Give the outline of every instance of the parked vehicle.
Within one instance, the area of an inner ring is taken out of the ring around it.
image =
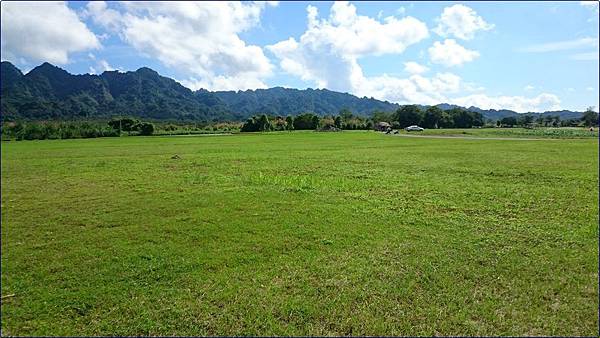
[[[409,126],[404,129],[409,132],[412,131],[424,131],[424,128],[420,127],[416,125],[411,125],[413,126]]]

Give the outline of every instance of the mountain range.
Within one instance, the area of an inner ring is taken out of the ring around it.
[[[0,114],[3,120],[25,119],[36,120],[61,119],[104,119],[119,116],[128,116],[155,120],[206,121],[243,120],[255,114],[285,115],[296,115],[306,112],[312,112],[319,115],[336,114],[344,108],[356,114],[366,116],[378,111],[392,112],[400,108],[399,104],[322,89],[306,89],[302,90],[278,87],[243,91],[210,91],[203,89],[192,91],[171,78],[162,76],[152,69],[145,67],[129,72],[106,71],[99,75],[73,75],[62,69],[46,62],[24,74],[10,62],[2,61],[0,69],[0,85],[1,95]],[[486,110],[469,106],[468,110],[482,113],[485,119],[496,120],[506,117],[523,115],[510,110]],[[562,120],[581,117],[582,112],[563,110],[540,113],[527,113],[534,115],[558,115]],[[445,110],[459,107],[443,103],[436,105]]]

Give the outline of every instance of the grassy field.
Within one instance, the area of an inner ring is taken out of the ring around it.
[[[332,133],[296,132],[246,135],[179,137],[132,137],[77,140],[2,142],[2,296],[13,295],[2,300],[2,335],[492,335],[596,335],[598,328],[598,139],[530,141],[405,138],[370,132]]]
[[[427,129],[422,132],[410,132],[411,135],[459,136],[476,137],[497,137],[540,138],[593,138],[597,139],[599,135],[597,127],[593,132],[586,128],[571,128],[565,127],[557,128],[546,127],[542,128],[527,129],[523,128],[480,128],[458,129]],[[408,133],[402,129],[401,133]]]

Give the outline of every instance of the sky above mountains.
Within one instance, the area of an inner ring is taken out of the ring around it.
[[[598,2],[361,2],[281,2],[61,2],[49,3],[1,2],[1,60],[11,62],[26,72],[45,60],[73,73],[100,73],[106,70],[134,70],[143,66],[152,68],[192,89],[241,90],[279,86],[298,88],[322,88],[401,103],[435,104],[444,102],[487,109],[509,109],[521,112],[565,109],[582,110],[589,106],[599,106]]]

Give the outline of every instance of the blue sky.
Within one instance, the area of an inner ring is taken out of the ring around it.
[[[105,2],[30,3],[2,2],[2,60],[11,61],[25,72],[46,60],[73,73],[100,73],[105,70],[129,71],[146,66],[175,79],[192,89],[239,90],[279,86],[299,88],[324,88],[401,103],[434,104],[444,102],[484,108],[511,109],[521,112],[560,109],[582,110],[589,106],[598,106],[598,4],[593,2],[307,2],[227,3],[131,3]]]

